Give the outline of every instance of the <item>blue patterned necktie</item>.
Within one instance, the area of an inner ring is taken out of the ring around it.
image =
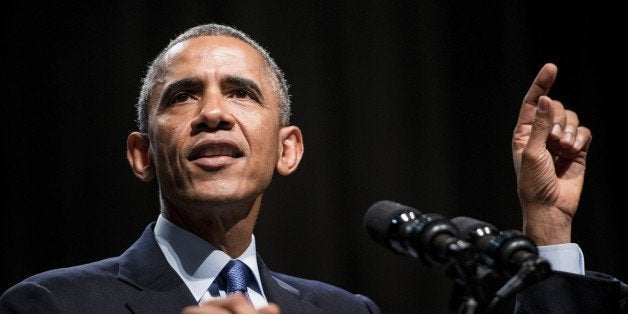
[[[230,260],[227,264],[222,270],[221,275],[226,283],[226,292],[228,295],[236,293],[240,293],[244,294],[246,298],[250,301],[247,290],[247,285],[249,277],[249,271],[246,265],[242,261],[238,260]]]

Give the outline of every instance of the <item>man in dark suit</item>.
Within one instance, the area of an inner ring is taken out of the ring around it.
[[[137,107],[139,131],[129,135],[127,142],[127,157],[136,176],[144,181],[158,180],[161,209],[157,221],[149,225],[138,241],[119,257],[79,266],[48,271],[26,279],[4,293],[0,301],[0,311],[10,313],[279,313],[379,313],[380,309],[369,298],[323,283],[270,272],[256,253],[253,231],[264,193],[275,171],[284,176],[295,172],[303,153],[302,131],[289,123],[290,107],[287,84],[281,71],[266,51],[246,35],[235,29],[221,25],[209,24],[191,28],[170,42],[151,64],[144,80]],[[578,125],[577,116],[546,95],[556,75],[554,65],[546,65],[539,73],[523,103],[513,140],[513,152],[525,222],[524,231],[542,245],[563,245],[570,242],[570,225],[580,196],[584,175],[584,163],[591,136],[589,129]],[[520,311],[535,311],[528,304],[554,304],[548,294],[522,295]],[[618,293],[602,305],[610,307],[619,303]],[[614,283],[609,280],[606,291],[615,291]]]
[[[263,195],[275,172],[287,176],[297,169],[303,153],[303,143],[300,128],[289,124],[290,106],[287,84],[281,71],[265,50],[244,33],[226,26],[211,24],[192,28],[171,42],[151,64],[144,80],[137,107],[139,131],[128,135],[127,157],[136,176],[146,182],[158,179],[161,209],[157,222],[150,225],[138,241],[119,257],[71,268],[54,270],[27,279],[6,292],[2,298],[1,312],[40,313],[70,312],[83,313],[179,313],[187,306],[206,303],[205,311],[213,307],[259,309],[273,314],[279,306],[284,313],[377,313],[380,309],[369,299],[323,283],[273,273],[266,268],[256,252],[253,232]],[[232,260],[241,261],[246,288],[242,293],[226,298],[229,283],[221,270]]]

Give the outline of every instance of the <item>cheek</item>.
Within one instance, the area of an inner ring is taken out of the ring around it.
[[[180,134],[185,132],[181,124],[174,124],[170,125],[166,124],[158,124],[153,130],[154,134],[152,144],[153,142],[154,161],[156,166],[163,165],[162,169],[166,170],[175,165],[174,160],[177,160],[179,153],[179,147],[182,146]]]
[[[193,119],[186,116],[190,114],[186,113],[172,114],[165,113],[157,118],[154,123],[156,132],[159,132],[162,137],[172,137],[173,135],[182,133],[186,129],[192,126],[187,122]]]
[[[256,128],[248,130],[252,154],[256,157],[258,163],[263,164],[267,167],[274,170],[274,166],[278,159],[279,154],[278,143],[279,132],[277,128],[261,125],[258,124]]]

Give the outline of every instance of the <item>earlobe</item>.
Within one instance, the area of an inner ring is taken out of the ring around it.
[[[137,177],[143,181],[148,182],[152,180],[155,175],[153,166],[149,151],[150,147],[148,138],[145,134],[138,132],[132,132],[127,139],[127,159],[136,177]]]
[[[297,126],[288,126],[280,129],[279,159],[276,167],[278,172],[282,175],[286,176],[294,172],[297,168],[303,155],[304,149],[303,139],[301,131]]]

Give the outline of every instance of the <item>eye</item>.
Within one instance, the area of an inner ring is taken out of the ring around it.
[[[175,95],[174,96],[170,102],[171,104],[182,103],[187,101],[190,100],[191,96],[189,93],[184,92],[180,92]]]
[[[236,89],[232,91],[230,96],[233,97],[237,99],[251,99],[256,100],[255,95],[249,91],[245,89]]]

